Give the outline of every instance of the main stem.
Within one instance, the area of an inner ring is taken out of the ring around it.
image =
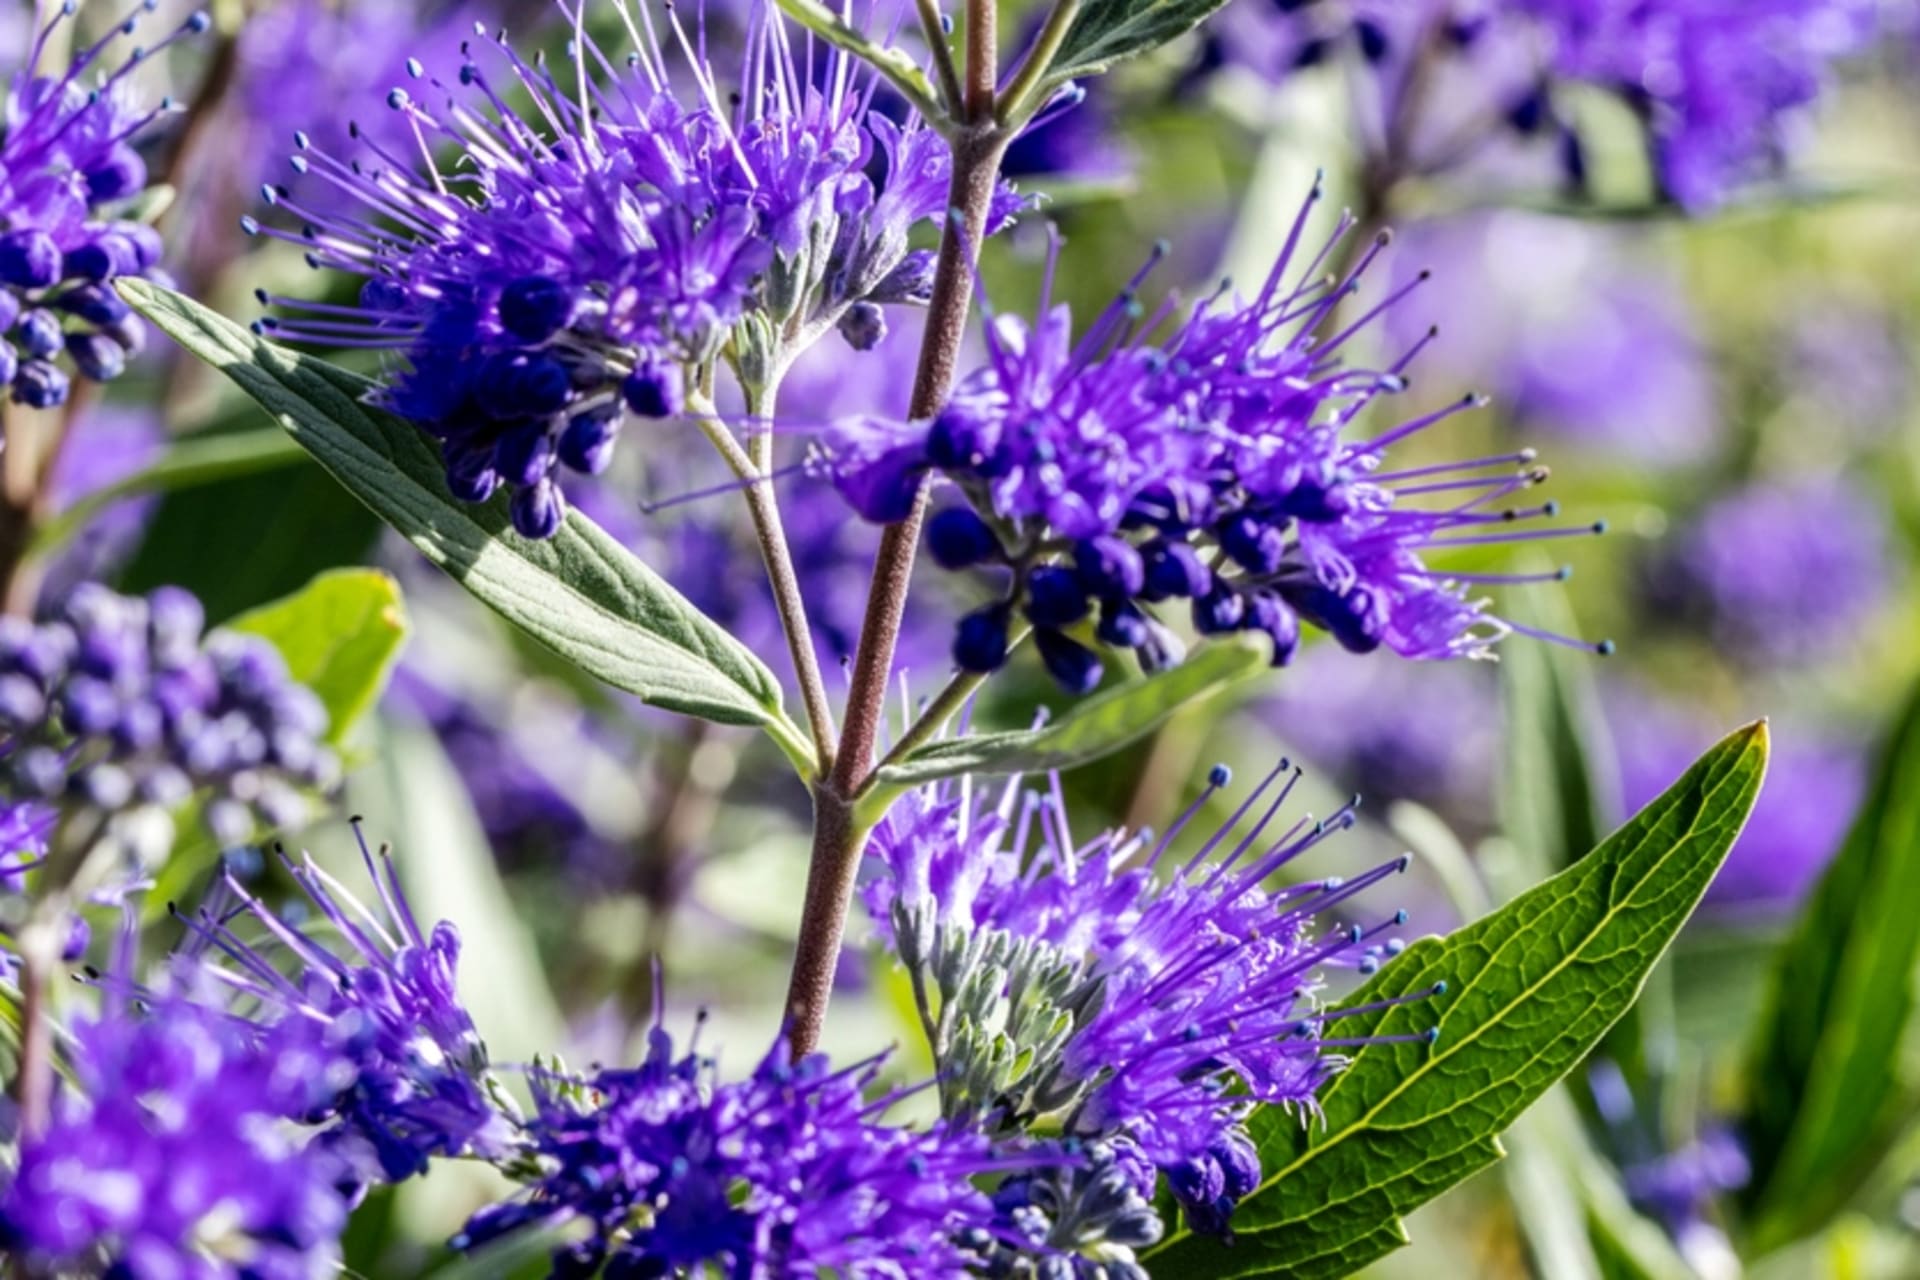
[[[852,671],[843,727],[833,768],[814,786],[814,836],[798,942],[787,999],[788,1037],[795,1057],[812,1052],[818,1045],[843,940],[845,921],[868,828],[856,810],[855,799],[869,778],[885,712],[896,644],[927,503],[927,489],[923,482],[907,518],[883,530]],[[949,207],[958,215],[944,228],[909,412],[913,420],[929,419],[943,406],[953,381],[971,301],[975,257],[986,230],[991,201],[1008,139],[993,121],[994,60],[992,0],[970,0],[968,11],[967,120],[953,137]]]

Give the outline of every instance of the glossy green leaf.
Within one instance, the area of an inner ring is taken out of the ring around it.
[[[1085,0],[1046,76],[1046,83],[1057,84],[1104,72],[1119,61],[1143,54],[1179,38],[1224,5],[1225,0]]]
[[[1267,668],[1268,650],[1265,641],[1236,637],[1211,641],[1179,665],[1105,691],[1074,705],[1065,715],[1035,730],[979,734],[927,744],[879,772],[880,789],[889,793],[945,777],[974,773],[988,774],[1063,769],[1104,756],[1152,731],[1178,710]]]
[[[346,488],[482,601],[586,672],[655,706],[719,722],[764,728],[799,765],[813,758],[804,735],[781,710],[780,685],[758,658],[588,519],[572,511],[555,537],[528,540],[511,529],[503,494],[487,504],[464,504],[447,493],[441,462],[420,431],[366,403],[370,381],[317,359],[277,347],[193,301],[144,281],[128,280],[118,285],[127,300],[190,352],[221,370],[257,401]]]
[[[344,568],[321,574],[300,591],[231,619],[227,627],[265,638],[280,651],[293,678],[318,694],[330,717],[328,740],[336,745],[342,743],[383,691],[410,629],[398,583],[382,571]]]
[[[1276,1108],[1261,1109],[1251,1121],[1266,1180],[1236,1211],[1233,1246],[1178,1230],[1147,1257],[1156,1280],[1279,1275],[1298,1280],[1345,1276],[1407,1241],[1400,1217],[1501,1156],[1497,1135],[1582,1059],[1634,999],[1652,966],[1696,905],[1736,837],[1758,792],[1767,754],[1766,726],[1757,723],[1727,737],[1597,849],[1495,912],[1450,936],[1418,941],[1351,998],[1352,1005],[1427,990],[1444,981],[1446,993],[1342,1021],[1343,1035],[1415,1036],[1438,1024],[1438,1041],[1368,1044],[1319,1095],[1322,1117],[1307,1121]]]
[[[1789,1242],[1825,1224],[1860,1186],[1920,1105],[1920,1067],[1911,1050],[1920,998],[1920,930],[1915,923],[1915,904],[1920,902],[1920,692],[1916,692],[1882,754],[1875,783],[1840,852],[1822,878],[1774,963],[1772,984],[1747,1069],[1748,1107],[1742,1128],[1755,1173],[1748,1191],[1752,1245],[1761,1252]]]

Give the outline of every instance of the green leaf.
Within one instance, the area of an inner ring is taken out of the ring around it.
[[[135,474],[83,496],[37,528],[33,537],[33,551],[41,554],[65,544],[105,507],[130,496],[188,489],[306,461],[306,454],[279,429],[264,429],[194,436],[172,443],[154,463]]]
[[[1071,27],[1046,76],[1045,83],[1053,85],[1102,73],[1115,63],[1150,51],[1183,35],[1224,5],[1225,0],[1087,0]]]
[[[458,968],[459,994],[496,1063],[523,1063],[565,1041],[565,1022],[542,966],[531,932],[516,910],[461,777],[431,730],[382,716],[371,722],[379,740],[369,764],[349,777],[348,796],[362,815],[368,839],[392,845],[394,864],[413,912],[423,922],[450,920],[466,940]],[[338,853],[351,842],[332,840],[315,844],[315,853]]]
[[[1551,644],[1509,644],[1500,650],[1507,758],[1498,800],[1502,831],[1535,863],[1541,874],[1552,874],[1597,845],[1617,814],[1620,803],[1610,747],[1593,686],[1594,657]],[[1562,589],[1539,587],[1526,593],[1522,622],[1561,634],[1573,634],[1577,625]]]
[[[878,45],[863,31],[847,22],[837,13],[817,0],[777,0],[778,6],[784,14],[813,34],[842,49],[872,66],[883,75],[914,105],[929,124],[942,129],[949,115],[938,99],[933,86],[914,57],[901,49]]]
[[[980,734],[927,744],[878,772],[878,793],[887,796],[936,779],[968,773],[1004,773],[1063,769],[1101,757],[1152,731],[1182,707],[1212,695],[1268,667],[1268,655],[1264,641],[1237,637],[1211,641],[1177,666],[1113,688],[1081,702],[1057,720],[1035,730]]]
[[[1737,835],[1758,792],[1768,750],[1764,723],[1735,732],[1707,753],[1676,783],[1587,856],[1492,914],[1444,939],[1428,938],[1414,944],[1351,999],[1353,1005],[1448,986],[1444,994],[1341,1021],[1342,1035],[1417,1037],[1409,1041],[1366,1045],[1319,1095],[1320,1119],[1305,1121],[1278,1108],[1262,1108],[1250,1121],[1266,1172],[1262,1186],[1236,1210],[1233,1246],[1178,1230],[1149,1256],[1157,1280],[1283,1275],[1295,1280],[1344,1276],[1406,1241],[1400,1217],[1501,1156],[1497,1135],[1581,1060],[1633,1000],[1652,966],[1697,903]],[[1439,1019],[1437,1044],[1418,1038]]]
[[[365,403],[373,383],[337,366],[274,346],[187,298],[144,281],[124,280],[118,286],[129,302],[193,354],[221,370],[264,407],[353,494],[483,602],[581,669],[655,706],[715,721],[764,728],[799,767],[810,767],[812,746],[781,709],[780,685],[758,658],[592,522],[574,511],[550,540],[530,540],[512,531],[503,494],[486,504],[461,503],[447,491],[439,458],[418,429]]]
[[[1920,1104],[1920,1071],[1912,1050],[1920,992],[1920,929],[1915,928],[1914,907],[1920,900],[1920,690],[1916,690],[1881,756],[1874,785],[1834,863],[1827,869],[1774,963],[1772,983],[1747,1067],[1748,1099],[1743,1131],[1755,1175],[1747,1191],[1751,1244],[1757,1252],[1776,1248],[1821,1227],[1858,1190]]]
[[[312,689],[325,705],[330,718],[328,742],[339,746],[382,692],[410,629],[398,584],[387,573],[363,568],[324,572],[295,594],[259,607],[229,621],[228,628],[263,637],[279,649],[294,679]]]

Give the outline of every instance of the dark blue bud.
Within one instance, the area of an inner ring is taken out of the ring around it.
[[[361,288],[359,300],[362,307],[375,312],[389,312],[401,310],[408,304],[409,296],[404,286],[397,281],[383,277],[375,277],[367,280]]]
[[[1000,558],[1001,546],[992,528],[969,507],[956,506],[942,509],[933,515],[927,525],[927,545],[934,560],[944,569],[955,571]]]
[[[1547,100],[1544,86],[1536,86],[1522,95],[1506,109],[1505,118],[1510,128],[1523,135],[1536,134],[1547,118]]]
[[[135,257],[135,270],[144,271],[158,264],[164,254],[164,242],[159,232],[151,226],[137,223],[120,223],[116,231],[123,236],[132,247]]]
[[[62,256],[55,241],[43,231],[27,228],[0,235],[0,283],[22,289],[40,289],[59,282]]]
[[[1001,429],[997,415],[976,412],[962,404],[951,403],[932,421],[927,438],[927,457],[934,465],[948,472],[980,471],[990,465],[990,458],[1000,449]]]
[[[1105,598],[1131,598],[1140,594],[1145,584],[1145,564],[1140,552],[1123,538],[1110,534],[1079,541],[1074,548],[1074,565],[1082,584],[1089,593]]]
[[[119,344],[103,334],[72,334],[67,340],[67,350],[80,372],[93,381],[103,383],[113,381],[124,372],[126,365],[126,352]]]
[[[602,411],[573,416],[561,434],[557,450],[559,461],[571,470],[588,475],[599,475],[610,463],[617,432],[617,418]]]
[[[477,394],[487,414],[498,420],[547,417],[563,410],[571,399],[573,392],[569,372],[560,361],[541,353],[514,352],[499,354],[488,358],[479,375]]]
[[[0,334],[10,330],[23,309],[23,305],[17,293],[5,288],[0,288]]]
[[[503,289],[498,305],[499,321],[509,334],[526,343],[537,344],[545,341],[570,323],[577,307],[577,295],[571,287],[558,280],[540,276],[530,276],[516,280]]]
[[[1379,63],[1390,53],[1391,43],[1383,26],[1367,18],[1361,18],[1354,23],[1354,30],[1363,58],[1370,63]]]
[[[104,159],[85,173],[85,180],[92,202],[103,202],[122,199],[138,192],[147,185],[147,168],[140,155],[124,143],[112,148]]]
[[[879,306],[869,301],[859,301],[848,308],[837,323],[840,334],[850,347],[857,351],[870,351],[884,340],[887,330],[885,314]]]
[[[64,332],[59,318],[51,311],[37,308],[25,313],[18,322],[16,330],[20,346],[30,358],[51,359],[64,348]]]
[[[535,484],[517,489],[513,494],[510,504],[510,514],[515,529],[524,536],[537,540],[551,537],[559,528],[565,516],[565,502],[558,487],[548,479]]]
[[[1584,145],[1576,132],[1570,128],[1562,128],[1559,136],[1558,157],[1564,181],[1568,189],[1575,194],[1583,194],[1587,191],[1589,174]]]
[[[1224,1194],[1233,1201],[1244,1199],[1260,1186],[1262,1171],[1261,1163],[1258,1151],[1249,1137],[1239,1130],[1230,1130],[1209,1148],[1209,1153],[1219,1164],[1222,1170]]]
[[[1102,664],[1093,652],[1062,632],[1046,627],[1038,627],[1034,633],[1036,645],[1043,663],[1051,676],[1067,692],[1077,695],[1090,694],[1100,684],[1103,674]]]
[[[37,409],[50,409],[65,404],[71,385],[67,374],[52,364],[37,360],[30,360],[21,364],[11,383],[13,401]]]
[[[1215,534],[1221,547],[1231,559],[1252,574],[1266,576],[1276,573],[1283,562],[1286,550],[1286,538],[1282,527],[1246,512],[1241,512],[1225,517],[1216,525]]]
[[[958,624],[952,648],[952,656],[959,669],[978,674],[988,674],[997,670],[1006,663],[1009,643],[1010,609],[1006,603],[1000,602],[982,608],[963,617]]]
[[[447,481],[450,492],[459,500],[474,503],[485,502],[500,485],[500,477],[492,465],[492,449],[475,449],[449,441],[443,447],[443,458],[447,467]]]
[[[1096,635],[1104,643],[1118,648],[1136,649],[1147,643],[1151,636],[1150,624],[1141,612],[1130,603],[1123,600],[1107,599],[1102,605],[1100,620],[1096,628]]]
[[[131,309],[112,288],[96,283],[81,286],[63,293],[55,304],[62,310],[92,325],[103,326],[124,320],[132,314]]]
[[[17,374],[20,362],[18,353],[11,344],[4,339],[0,339],[0,388],[11,384]],[[0,297],[9,296],[0,292]]]
[[[1331,523],[1351,514],[1354,509],[1354,494],[1351,486],[1344,478],[1335,478],[1324,482],[1319,479],[1304,479],[1282,500],[1281,509],[1287,514],[1309,523]]]
[[[1284,597],[1304,618],[1327,631],[1345,648],[1354,653],[1367,654],[1380,646],[1388,621],[1383,604],[1368,587],[1356,587],[1343,595],[1315,582],[1282,585],[1280,589]]]
[[[1150,601],[1203,596],[1212,588],[1213,572],[1204,562],[1195,548],[1185,542],[1157,539],[1143,547],[1144,581],[1141,596]]]
[[[1223,583],[1217,583],[1204,595],[1195,597],[1191,606],[1194,628],[1204,635],[1214,635],[1232,632],[1240,629],[1246,617],[1246,599],[1230,586]]]
[[[507,484],[515,486],[535,486],[549,475],[554,461],[554,443],[543,424],[534,423],[506,431],[495,445],[493,453],[493,467]]]
[[[1059,566],[1048,565],[1035,568],[1028,580],[1028,598],[1025,608],[1026,615],[1037,627],[1054,628],[1069,626],[1085,617],[1089,611],[1087,593],[1074,572]]]
[[[1246,625],[1267,635],[1272,642],[1271,664],[1277,668],[1288,665],[1297,651],[1300,638],[1298,618],[1290,607],[1273,592],[1257,591],[1249,594],[1249,614]]]
[[[680,371],[673,367],[637,368],[623,380],[621,387],[622,397],[629,409],[637,416],[656,419],[671,417],[680,413],[683,404]]]

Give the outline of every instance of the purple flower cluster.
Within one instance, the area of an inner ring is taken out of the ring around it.
[[[102,382],[116,378],[144,341],[143,326],[107,283],[116,277],[150,274],[163,253],[160,238],[151,227],[122,216],[148,184],[147,169],[133,141],[167,106],[149,110],[140,104],[129,77],[144,61],[176,41],[206,30],[207,15],[196,14],[150,49],[137,50],[112,73],[96,74],[96,68],[113,43],[135,32],[158,0],[145,0],[101,39],[77,53],[63,72],[43,72],[40,65],[50,36],[75,13],[76,4],[67,0],[38,32],[6,88],[0,123],[0,386],[9,386],[12,401],[43,410],[66,402],[71,378],[61,356],[85,377]]]
[[[1235,1204],[1259,1182],[1259,1160],[1240,1124],[1255,1103],[1311,1111],[1317,1089],[1343,1065],[1342,1050],[1363,1041],[1340,1036],[1338,1022],[1359,1009],[1327,1010],[1316,999],[1323,968],[1344,966],[1370,973],[1401,947],[1390,935],[1404,912],[1356,925],[1341,920],[1356,896],[1408,865],[1403,857],[1353,878],[1310,881],[1272,892],[1261,885],[1300,855],[1354,822],[1351,804],[1324,821],[1274,822],[1300,774],[1282,762],[1192,854],[1176,865],[1169,860],[1174,840],[1231,779],[1224,766],[1166,834],[1110,832],[1076,847],[1062,793],[1009,784],[997,798],[976,800],[967,787],[936,786],[908,796],[876,830],[867,846],[872,870],[863,892],[872,921],[908,970],[939,1069],[943,1113],[1000,1134],[1049,1116],[1071,1137],[1123,1142],[1161,1172],[1197,1230],[1224,1232]]]
[[[224,630],[202,636],[204,615],[196,598],[177,588],[158,589],[149,597],[124,597],[96,584],[84,584],[65,599],[51,619],[35,625],[15,618],[0,620],[0,744],[4,744],[4,771],[13,794],[76,807],[104,824],[137,811],[168,812],[198,794],[205,794],[204,821],[217,840],[235,844],[250,835],[256,818],[277,826],[298,825],[309,811],[305,791],[333,786],[339,764],[324,741],[327,713],[312,692],[291,680],[277,651],[263,640]]]
[[[1341,56],[1366,69],[1373,92],[1361,95],[1356,124],[1376,184],[1479,167],[1476,177],[1532,171],[1521,157],[1532,140],[1548,142],[1562,180],[1577,190],[1585,185],[1586,161],[1567,87],[1596,86],[1622,98],[1642,119],[1663,192],[1690,213],[1710,210],[1752,182],[1775,175],[1790,152],[1798,116],[1825,90],[1836,60],[1861,48],[1875,29],[1875,6],[1868,0],[1293,0],[1282,4],[1233,6],[1207,34],[1199,75],[1223,64],[1246,66],[1276,79]]]
[[[744,1082],[719,1083],[714,1061],[699,1054],[696,1040],[678,1054],[670,1036],[656,1024],[646,1060],[637,1068],[601,1071],[583,1081],[543,1072],[534,1075],[537,1114],[526,1123],[539,1171],[529,1194],[483,1210],[454,1243],[465,1250],[528,1226],[585,1219],[594,1228],[589,1238],[556,1256],[556,1274],[669,1275],[704,1271],[743,1277],[812,1276],[961,1277],[976,1258],[971,1245],[993,1229],[994,1207],[969,1179],[1002,1167],[981,1136],[941,1125],[921,1133],[879,1122],[888,1100],[869,1101],[879,1061],[834,1071],[820,1054],[791,1062],[781,1041]]]
[[[1722,203],[1743,184],[1775,175],[1788,154],[1796,112],[1818,99],[1836,59],[1859,49],[1874,29],[1873,6],[1868,0],[1668,0],[1504,0],[1515,11],[1537,18],[1552,39],[1551,74],[1560,80],[1596,84],[1618,93],[1642,115],[1652,141],[1656,165],[1666,194],[1688,211],[1704,211]]]
[[[1842,650],[1884,608],[1895,576],[1887,516],[1875,495],[1842,479],[1763,482],[1715,500],[1680,534],[1671,550],[1649,568],[1644,587],[1659,615],[1702,625],[1722,651],[1762,666],[1804,662]]]
[[[348,1069],[337,1088],[307,1115],[309,1122],[327,1121],[324,1138],[360,1176],[392,1182],[423,1172],[431,1155],[505,1155],[513,1132],[487,1088],[488,1055],[454,987],[461,942],[455,926],[443,920],[424,933],[404,899],[391,859],[383,848],[377,862],[361,836],[361,852],[382,909],[376,916],[308,857],[285,866],[325,922],[325,944],[318,923],[298,928],[228,878],[216,904],[185,920],[195,942],[187,954],[225,961],[210,973],[233,990],[232,1012],[259,1026],[306,1025]],[[257,943],[244,939],[233,926],[244,917],[261,930]]]
[[[1051,265],[1036,326],[1010,315],[988,319],[988,361],[961,381],[948,406],[929,422],[897,424],[868,419],[841,426],[827,442],[824,463],[851,504],[868,520],[900,520],[929,472],[951,482],[965,498],[929,521],[928,548],[943,568],[992,566],[1008,576],[1006,596],[960,622],[953,657],[964,670],[990,672],[1005,662],[1017,616],[1031,624],[1042,660],[1063,688],[1086,693],[1102,679],[1101,661],[1068,630],[1088,625],[1101,644],[1132,650],[1149,670],[1178,660],[1180,644],[1155,607],[1182,600],[1201,635],[1253,630],[1269,637],[1276,666],[1292,659],[1303,622],[1322,628],[1354,653],[1385,647],[1412,658],[1482,657],[1509,627],[1468,586],[1521,579],[1430,570],[1424,556],[1443,548],[1604,529],[1514,531],[1517,523],[1558,513],[1556,506],[1514,507],[1505,500],[1546,478],[1528,452],[1399,470],[1385,467],[1387,449],[1480,402],[1471,395],[1362,440],[1348,438],[1354,418],[1378,396],[1404,388],[1403,372],[1426,338],[1383,372],[1346,367],[1341,347],[1404,293],[1404,289],[1328,334],[1386,240],[1369,245],[1351,268],[1328,277],[1324,268],[1352,225],[1346,217],[1318,253],[1298,249],[1320,189],[1314,189],[1268,279],[1250,302],[1220,291],[1200,303],[1159,342],[1148,337],[1168,323],[1172,302],[1145,316],[1132,286],[1074,342],[1067,308],[1050,306]]]
[[[514,526],[528,537],[549,537],[565,514],[556,469],[596,475],[607,466],[623,414],[659,419],[683,412],[688,386],[705,385],[723,358],[748,388],[769,388],[796,351],[839,326],[856,343],[879,339],[879,303],[924,301],[931,285],[931,253],[909,250],[909,230],[945,211],[950,160],[945,141],[916,118],[902,125],[870,109],[874,77],[842,54],[795,50],[780,17],[758,5],[748,20],[737,107],[722,105],[716,73],[672,9],[662,39],[644,9],[626,73],[578,34],[576,74],[556,77],[495,41],[500,81],[469,56],[453,89],[411,64],[433,102],[396,88],[389,99],[423,156],[409,161],[361,132],[365,161],[344,162],[300,138],[295,170],[332,183],[365,212],[333,214],[272,188],[268,195],[306,224],[298,232],[245,224],[306,247],[310,262],[367,278],[356,307],[267,298],[300,318],[262,320],[264,330],[315,343],[398,350],[407,362],[380,392],[383,404],[439,440],[455,496],[477,502],[507,487]],[[431,166],[430,146],[458,147],[462,162],[448,175]],[[1020,200],[1003,189],[993,221],[1010,219]],[[533,110],[515,115],[502,95],[530,94]],[[670,41],[687,55],[676,68],[661,48]]]
[[[102,1274],[131,1277],[192,1277],[196,1280],[316,1280],[337,1270],[337,1242],[349,1209],[339,1185],[342,1169],[333,1153],[305,1141],[296,1126],[350,1073],[350,1066],[301,1025],[265,1036],[180,989],[147,994],[137,1003],[109,984],[103,1012],[74,1026],[69,1055],[73,1082],[56,1095],[48,1128],[26,1138],[10,1180],[0,1191],[0,1245],[31,1274]]]

